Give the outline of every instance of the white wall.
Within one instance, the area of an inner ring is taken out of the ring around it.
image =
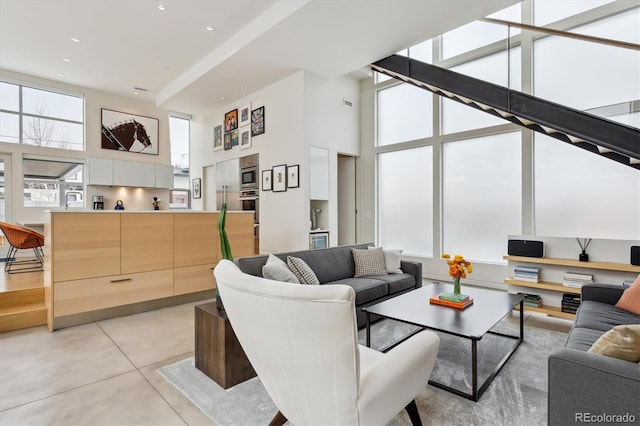
[[[11,219],[14,223],[19,221],[40,222],[44,220],[44,208],[23,208],[22,181],[22,158],[23,154],[51,157],[62,159],[84,160],[90,157],[107,158],[141,162],[167,164],[171,164],[169,132],[169,111],[155,107],[154,103],[140,100],[132,97],[124,97],[59,82],[16,73],[0,69],[0,78],[10,82],[45,89],[55,89],[85,95],[85,151],[72,151],[6,143],[0,143],[0,152],[12,155],[12,214]],[[159,146],[158,155],[148,155],[101,149],[101,112],[102,108],[157,118],[159,122]],[[124,199],[126,209],[150,210],[152,197],[157,196],[168,206],[169,190],[130,188],[117,188],[97,186],[89,186],[85,195],[85,207],[92,208],[91,196],[95,194],[105,195],[105,208],[112,209],[117,199]]]
[[[320,146],[330,149],[330,186],[332,205],[330,230],[337,232],[337,214],[335,209],[337,197],[337,152],[359,155],[359,122],[358,99],[359,87],[356,80],[347,77],[329,81],[324,80],[305,71],[300,71],[248,96],[213,112],[210,117],[197,117],[191,125],[201,130],[192,130],[191,149],[191,178],[202,177],[203,168],[227,160],[257,153],[259,157],[259,172],[277,165],[300,165],[300,187],[290,189],[285,192],[260,191],[260,253],[271,253],[308,248],[309,214],[309,145]],[[213,127],[222,123],[224,114],[250,102],[253,108],[265,106],[265,133],[252,139],[252,148],[241,150],[237,147],[230,150],[212,151]],[[204,187],[202,197],[215,197],[215,187]],[[348,98],[354,102],[354,108],[348,109],[342,106],[342,98]],[[193,200],[192,209],[203,209],[203,200]],[[202,134],[195,134],[205,128]]]

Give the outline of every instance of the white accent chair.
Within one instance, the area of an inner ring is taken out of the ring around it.
[[[296,425],[384,425],[406,407],[413,424],[421,424],[414,398],[425,390],[436,359],[440,341],[435,333],[425,329],[384,354],[358,344],[354,289],[345,285],[304,285],[280,282],[245,274],[231,261],[221,260],[215,268],[214,273],[222,300],[235,334],[268,393],[280,411],[271,423],[288,421]]]

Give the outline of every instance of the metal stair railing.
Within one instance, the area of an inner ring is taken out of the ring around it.
[[[410,58],[398,55],[392,55],[370,65],[374,70],[413,85],[451,99],[562,141],[566,142],[634,168],[640,170],[640,129],[615,122],[578,110],[543,99]]]

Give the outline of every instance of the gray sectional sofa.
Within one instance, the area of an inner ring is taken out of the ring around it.
[[[564,347],[550,354],[548,361],[548,425],[566,425],[592,422],[599,419],[598,424],[630,423],[619,416],[633,416],[631,423],[640,422],[640,364],[632,362],[587,352],[600,336],[617,325],[640,324],[640,316],[615,307],[624,289],[621,285],[589,284],[582,287],[582,301]]]
[[[305,261],[316,275],[321,285],[334,284],[344,284],[350,286],[355,290],[358,327],[364,326],[367,318],[360,308],[371,305],[422,286],[422,264],[418,262],[401,261],[401,267],[402,273],[397,273],[385,275],[367,276],[355,278],[355,265],[351,248],[362,249],[367,249],[372,243],[335,247],[274,254],[286,263],[288,255],[299,258]],[[248,274],[256,276],[262,276],[262,269],[268,258],[268,254],[255,256],[238,258],[234,261],[242,271]]]

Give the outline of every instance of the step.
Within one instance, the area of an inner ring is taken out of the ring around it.
[[[47,318],[47,309],[44,302],[37,303],[23,304],[11,307],[0,308],[0,332],[15,330],[46,324]]]
[[[44,287],[37,287],[33,288],[28,288],[11,290],[0,292],[0,309],[9,308],[21,305],[40,303],[44,303]]]

